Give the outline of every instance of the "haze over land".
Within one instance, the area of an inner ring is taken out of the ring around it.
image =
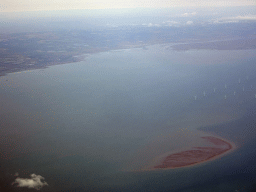
[[[167,8],[155,9],[151,8],[96,10],[43,11],[39,12],[27,12],[1,13],[1,40],[0,44],[1,64],[0,74],[28,69],[41,68],[57,64],[74,62],[79,61],[84,58],[84,54],[88,54],[111,50],[122,49],[126,49],[156,44],[171,44],[170,49],[178,50],[199,49],[235,50],[250,49],[255,49],[255,35],[256,19],[255,6],[245,7],[244,7],[178,8]]]

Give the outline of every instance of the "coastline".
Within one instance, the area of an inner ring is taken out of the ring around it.
[[[103,48],[91,50],[87,52],[75,54],[74,55],[72,54],[71,58],[70,58],[65,61],[60,61],[55,58],[56,59],[54,62],[38,63],[34,63],[38,61],[33,61],[33,63],[27,63],[17,64],[12,68],[11,66],[13,65],[8,66],[8,69],[3,63],[3,67],[0,66],[0,77],[2,77],[12,73],[15,73],[27,71],[41,69],[45,69],[52,66],[58,65],[62,65],[66,64],[75,63],[83,61],[85,61],[86,58],[91,55],[96,54],[112,51],[116,51],[128,49],[132,49],[139,48],[143,49],[147,46],[155,45],[153,44],[146,44],[144,45],[134,45],[121,47],[111,48]],[[1,69],[2,67],[4,70]]]
[[[255,42],[256,42],[255,38],[252,38],[253,41],[249,41],[248,45],[245,47],[234,47],[234,43],[238,41],[241,43],[245,41],[244,39],[214,40],[216,41],[206,40],[199,41],[189,40],[177,42],[166,42],[168,43],[159,42],[137,43],[132,44],[132,43],[125,44],[114,47],[98,47],[83,51],[69,52],[58,53],[53,51],[54,55],[50,52],[45,52],[45,56],[52,58],[48,61],[43,61],[37,57],[32,59],[25,54],[24,55],[15,53],[9,56],[12,60],[7,62],[3,61],[0,67],[0,77],[5,76],[10,73],[21,72],[29,70],[43,69],[47,68],[51,66],[58,65],[74,63],[84,61],[87,56],[91,55],[105,52],[122,50],[129,49],[139,48],[147,50],[147,46],[162,45],[167,49],[171,51],[179,51],[198,50],[202,49],[207,50],[250,50],[255,49]],[[223,42],[229,42],[229,44],[223,47]]]

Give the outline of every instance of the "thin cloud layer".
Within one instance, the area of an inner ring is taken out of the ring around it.
[[[191,13],[187,13],[181,14],[181,17],[187,17],[194,16],[198,13],[197,12],[193,12]]]
[[[256,21],[256,15],[246,15],[248,16],[243,16],[229,17],[217,19],[212,22],[214,23],[237,23],[243,21]]]
[[[160,27],[162,25],[158,24],[151,24],[153,23],[145,24],[146,23],[142,24],[143,26],[152,27]]]
[[[162,22],[164,26],[176,26],[180,25],[180,23],[176,21],[174,21],[168,20],[170,21],[166,21]]]
[[[113,0],[88,0],[80,1],[76,0],[72,1],[66,0],[43,0],[45,1],[37,0],[30,1],[28,0],[2,0],[3,3],[0,7],[0,12],[4,12],[27,11],[57,10],[61,10],[92,9],[97,9],[132,8],[144,7],[153,8],[170,7],[168,8],[177,7],[216,7],[239,6],[245,6],[256,5],[255,0],[188,0],[171,1],[155,0],[150,1],[144,0],[121,0],[117,1]]]
[[[45,182],[40,181],[45,179],[43,178],[45,177],[39,176],[41,175],[31,174],[31,178],[30,179],[26,178],[19,178],[19,177],[15,179],[15,180],[12,184],[12,185],[17,184],[17,187],[21,187],[34,188],[37,190],[40,190],[43,186],[47,186],[49,185]]]
[[[193,23],[193,21],[187,21],[186,24],[188,25],[192,25]]]

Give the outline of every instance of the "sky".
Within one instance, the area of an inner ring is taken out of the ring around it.
[[[42,0],[2,0],[0,6],[0,12],[15,12],[34,11],[57,10],[61,10],[84,9],[105,9],[128,8],[166,8],[171,7],[169,8],[176,7],[202,7],[207,6],[207,7],[241,6],[256,5],[256,0],[196,0],[138,0],[82,0],[84,1],[78,0]]]

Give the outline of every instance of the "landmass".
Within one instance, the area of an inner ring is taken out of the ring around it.
[[[212,147],[194,147],[190,150],[183,151],[169,155],[163,159],[160,163],[154,166],[153,169],[164,169],[185,167],[190,166],[208,161],[221,155],[225,153],[234,148],[230,143],[221,139],[211,136],[206,136],[208,137],[203,137],[201,138],[205,139],[216,146]]]
[[[183,51],[191,49],[208,49],[227,50],[256,49],[256,36],[254,32],[251,28],[256,28],[256,23],[248,23],[232,24],[212,25],[209,27],[203,27],[199,25],[172,27],[168,27],[164,26],[160,27],[138,26],[131,26],[105,27],[88,30],[65,30],[45,31],[31,32],[0,34],[0,77],[9,73],[34,69],[45,68],[52,65],[56,65],[77,62],[84,60],[86,55],[96,53],[121,49],[141,48],[147,50],[146,46],[159,44],[163,44],[171,51]],[[236,29],[243,29],[242,31]]]
[[[177,51],[181,51],[193,49],[200,49],[219,50],[238,50],[255,49],[256,47],[256,37],[253,37],[253,36],[249,38],[234,39],[230,40],[224,40],[204,42],[197,42],[181,44],[176,45],[172,46],[172,49]]]

